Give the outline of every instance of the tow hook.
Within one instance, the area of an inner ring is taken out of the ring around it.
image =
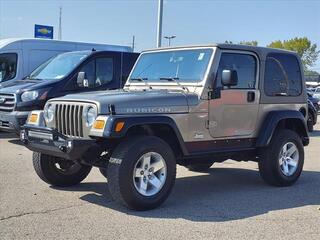
[[[67,152],[67,151],[72,149],[73,145],[72,141],[68,140],[66,143],[66,145],[60,145],[59,148],[62,152]]]
[[[67,151],[67,147],[64,145],[60,145],[59,148],[62,152],[66,152]]]

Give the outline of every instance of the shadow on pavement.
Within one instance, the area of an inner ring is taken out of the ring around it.
[[[20,145],[23,145],[19,138],[20,137],[16,134],[15,133],[3,132],[0,131],[0,139],[8,140],[9,143]]]
[[[7,142],[9,142],[13,144],[24,146],[22,142],[19,138],[15,138],[17,139],[11,139]]]
[[[107,183],[83,183],[74,187],[61,189],[67,191],[90,191],[94,192],[81,197],[82,200],[105,207],[120,211],[129,215],[152,218],[166,218],[170,219],[183,218],[191,221],[210,222],[210,221],[221,222],[247,218],[267,213],[271,211],[296,208],[308,205],[320,205],[320,172],[304,171],[301,177],[296,184],[290,187],[279,188],[266,185],[260,178],[258,171],[242,169],[218,168],[211,168],[206,175],[181,178],[177,179],[170,197],[162,206],[157,209],[149,211],[141,212],[132,211],[120,206],[113,201],[107,189]]]

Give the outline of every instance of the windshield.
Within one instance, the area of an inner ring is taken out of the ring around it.
[[[178,80],[182,82],[198,82],[203,79],[213,50],[211,49],[191,49],[187,50],[179,50],[165,51],[145,53],[141,55],[131,75],[130,80],[142,79],[145,81],[156,81],[169,79],[173,79]]]
[[[64,53],[52,58],[43,64],[38,67],[37,69],[32,72],[28,78],[28,79],[41,80],[57,79],[61,79],[67,75],[84,59],[89,55],[89,52],[67,52],[69,53]]]
[[[17,67],[17,54],[15,53],[2,53],[4,54],[0,54],[0,82],[2,82],[13,79],[16,75]]]

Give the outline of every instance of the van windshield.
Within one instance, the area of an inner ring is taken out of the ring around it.
[[[163,80],[172,80],[184,82],[189,83],[198,82],[203,80],[206,71],[208,67],[209,61],[212,55],[213,50],[208,48],[202,49],[185,49],[169,50],[145,53],[141,55],[130,77],[130,81],[136,81],[136,80],[152,82]]]
[[[89,52],[70,52],[66,53],[60,54],[52,58],[38,67],[38,68],[33,71],[27,79],[36,80],[42,80],[61,79],[67,75],[86,58],[89,54]]]
[[[15,53],[2,53],[4,54],[0,54],[0,82],[3,82],[15,78],[17,69],[17,54]]]

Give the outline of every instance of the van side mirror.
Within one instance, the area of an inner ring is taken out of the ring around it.
[[[232,86],[236,86],[238,83],[238,78],[237,71],[235,70],[223,70],[222,73],[221,81],[223,86],[231,87]]]
[[[84,72],[79,72],[77,78],[77,85],[80,87],[89,87],[89,83],[87,78],[86,77],[86,73]]]

